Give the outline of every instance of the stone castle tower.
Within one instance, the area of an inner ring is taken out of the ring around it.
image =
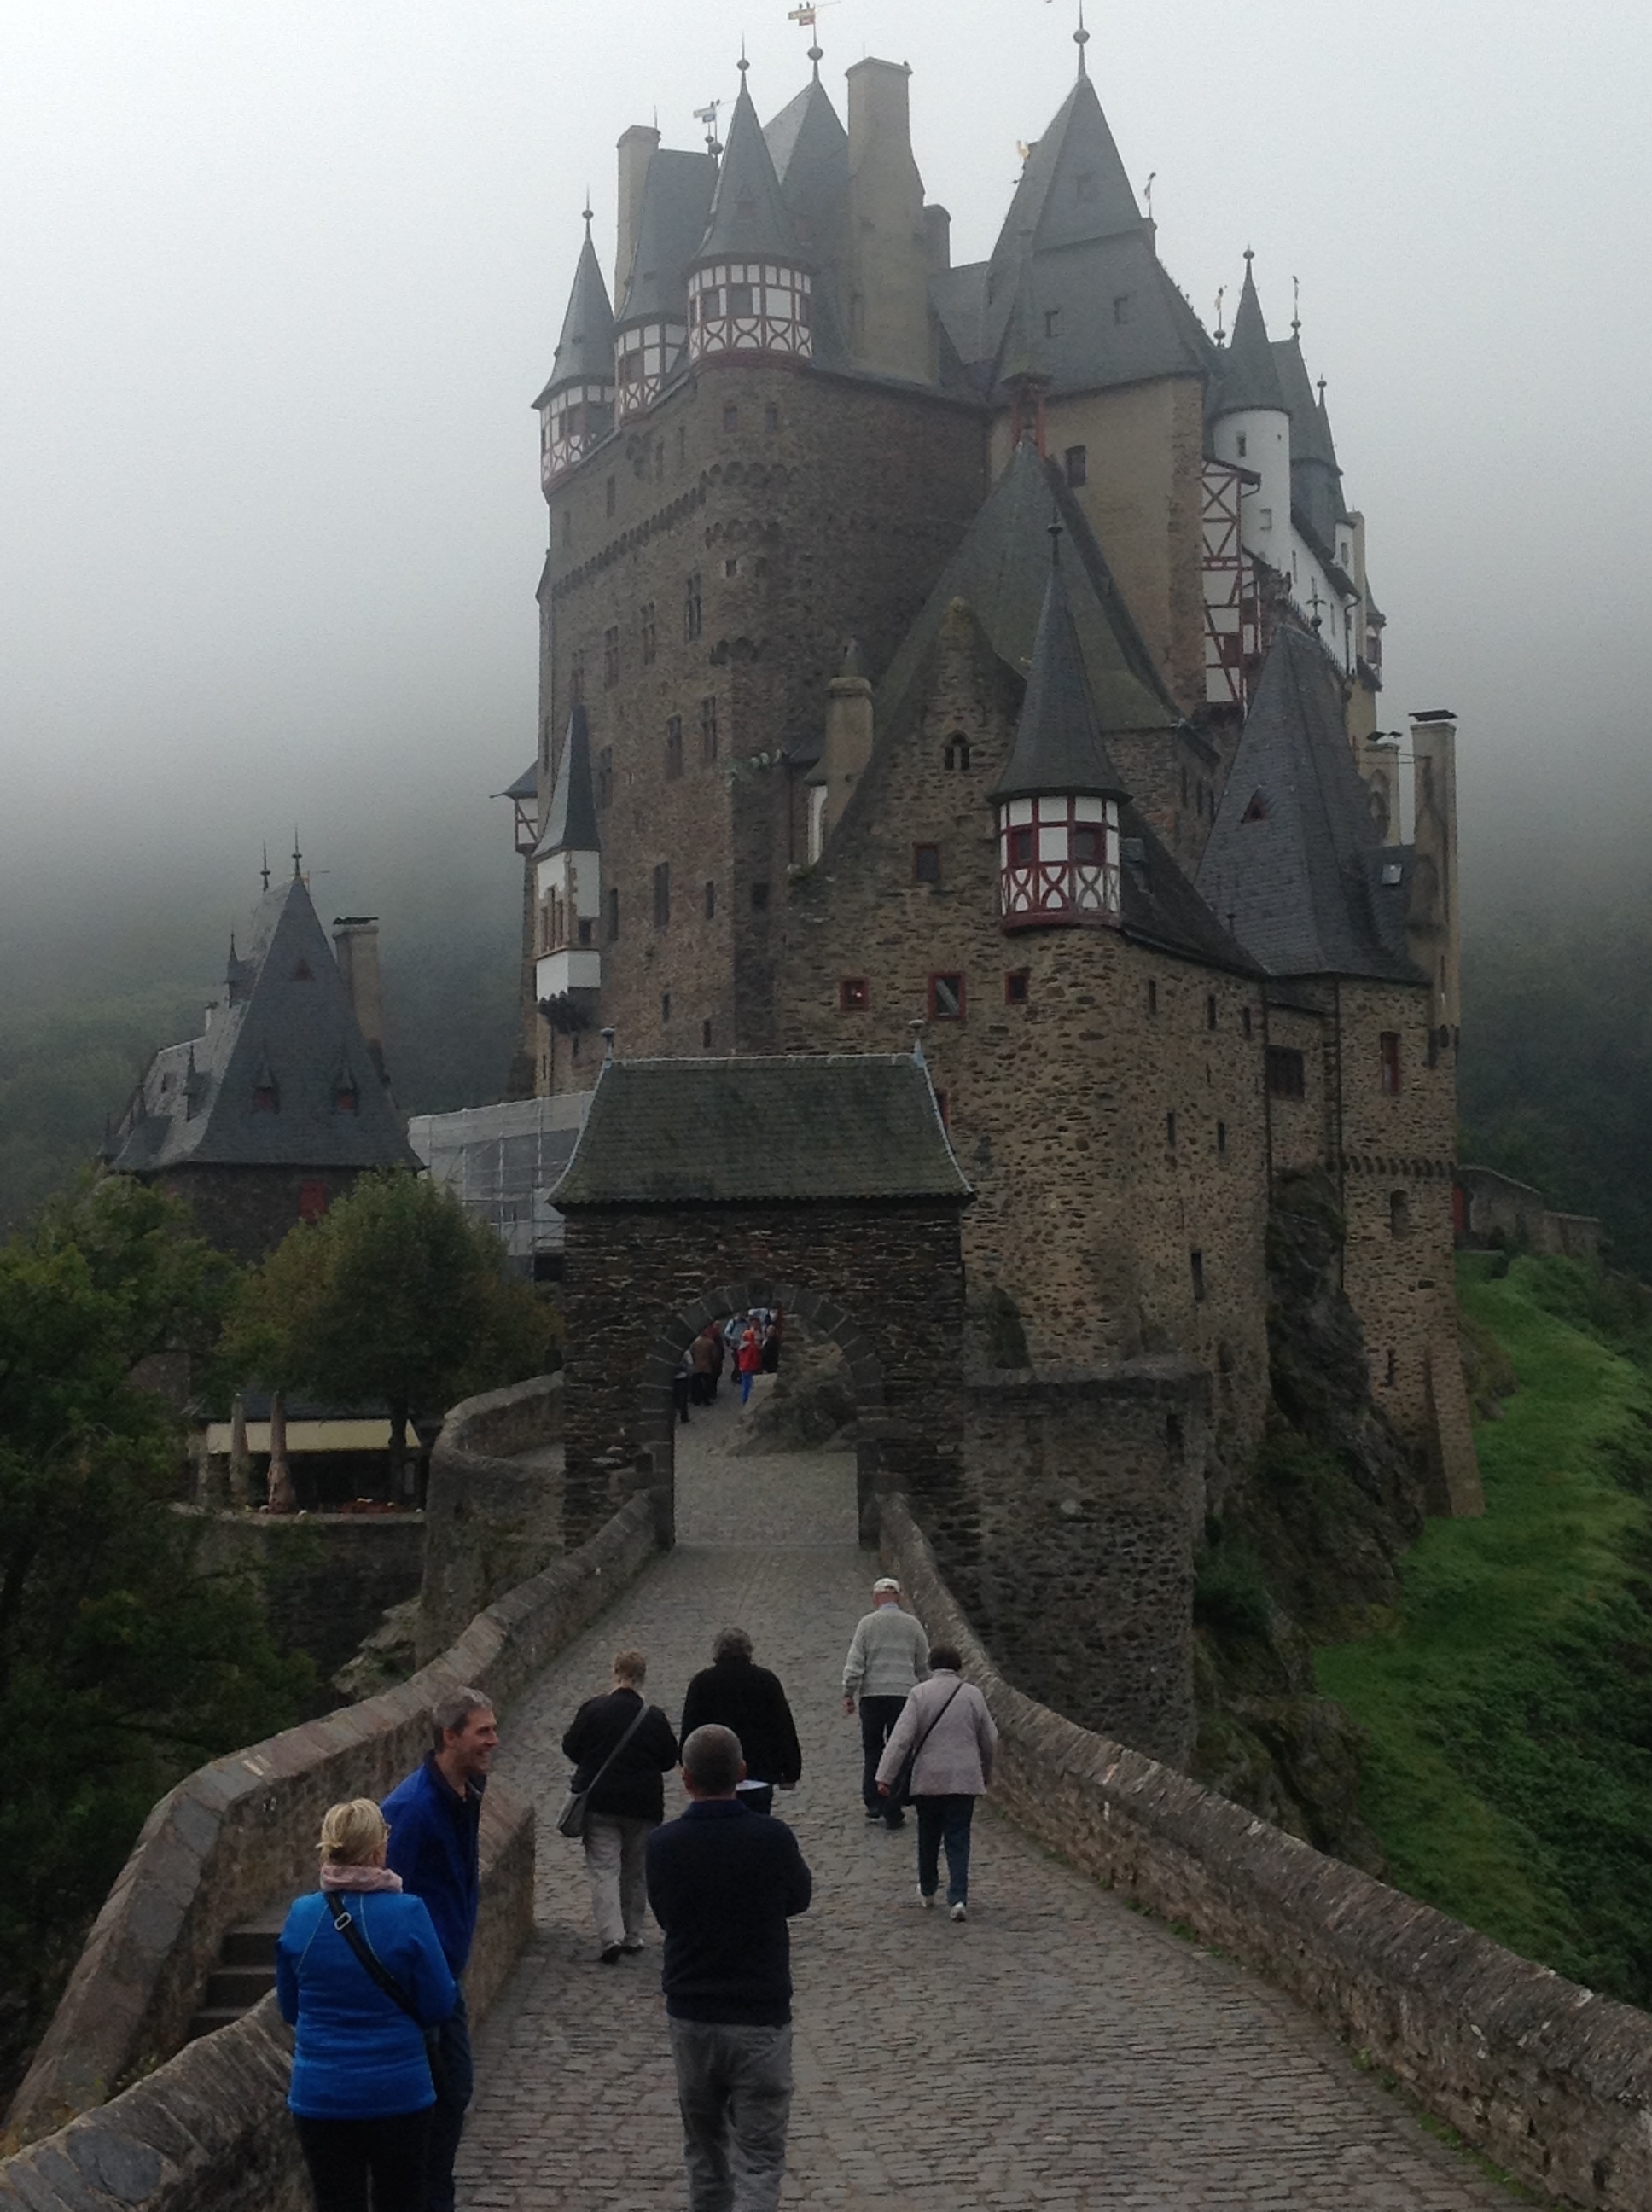
[[[764,127],[742,71],[725,148],[679,153],[637,127],[619,140],[618,256],[611,298],[587,229],[539,419],[550,540],[541,585],[542,696],[536,768],[515,787],[525,874],[521,1092],[589,1089],[610,1028],[627,1059],[908,1048],[915,1024],[975,1203],[964,1228],[970,1292],[1037,1376],[1192,1376],[1165,1449],[1200,1465],[1236,1465],[1267,1402],[1264,1231],[1274,1177],[1313,1164],[1336,1178],[1348,1218],[1345,1285],[1365,1327],[1377,1396],[1432,1458],[1441,1510],[1471,1508],[1477,1491],[1455,1343],[1451,1210],[1457,1002],[1454,730],[1448,716],[1417,723],[1415,842],[1401,844],[1394,742],[1377,735],[1382,628],[1325,410],[1293,331],[1272,340],[1248,255],[1231,338],[1213,341],[1160,263],[1084,62],[1026,165],[989,260],[953,267],[946,210],[926,202],[910,143],[906,68],[868,58],[848,70],[846,129],[817,75]]]

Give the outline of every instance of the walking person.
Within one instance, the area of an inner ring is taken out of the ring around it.
[[[434,2039],[435,2103],[431,2114],[423,2212],[454,2212],[453,2166],[473,2088],[473,2065],[463,1978],[474,1937],[479,1900],[479,1827],[483,1791],[499,1735],[492,1702],[474,1688],[460,1688],[439,1700],[430,1711],[434,1746],[420,1766],[388,1796],[380,1808],[390,1831],[387,1863],[407,1892],[426,1905],[449,1970],[459,1988],[458,2002]]]
[[[789,1825],[750,1814],[737,1791],[744,1765],[738,1740],[723,1726],[705,1726],[689,1734],[683,1747],[683,1783],[692,1802],[681,1816],[653,1831],[647,1846],[648,1899],[665,1933],[663,1983],[683,2130],[689,2212],[775,2212],[782,2179],[793,2082],[788,1918],[808,1909],[812,1878]]]
[[[739,1379],[741,1405],[744,1406],[749,1401],[754,1379],[762,1368],[762,1354],[757,1327],[753,1323],[748,1326],[740,1339],[736,1358],[736,1366]]]
[[[612,1660],[612,1687],[582,1704],[563,1738],[562,1751],[576,1767],[571,1787],[591,1791],[582,1840],[601,1964],[609,1965],[643,1949],[646,1903],[645,1847],[648,1833],[665,1820],[663,1772],[677,1764],[677,1738],[665,1714],[642,1698],[647,1662],[641,1651],[626,1649]]]
[[[424,2032],[450,2018],[459,1996],[427,1907],[386,1865],[386,1826],[377,1804],[363,1799],[331,1806],[324,1815],[319,1835],[320,1888],[295,1901],[278,1939],[276,1966],[278,2008],[295,2031],[288,2101],[319,2212],[424,2212],[431,2118],[436,2098]]]
[[[784,1316],[782,1309],[777,1308],[772,1311],[762,1334],[762,1369],[764,1373],[776,1373],[779,1370],[784,1335]]]
[[[896,1577],[884,1577],[872,1585],[873,1610],[858,1622],[843,1670],[844,1711],[853,1716],[859,1703],[863,1754],[862,1794],[866,1820],[895,1829],[903,1825],[904,1816],[899,1806],[879,1793],[877,1777],[884,1747],[914,1686],[928,1674],[927,1638],[920,1624],[902,1608],[901,1587]]]
[[[754,1663],[752,1638],[741,1628],[725,1628],[714,1639],[714,1664],[693,1676],[684,1699],[682,1720],[683,1738],[704,1725],[721,1725],[734,1733],[742,1746],[746,1773],[738,1788],[742,1801],[756,1814],[771,1811],[774,1789],[793,1790],[800,1778],[802,1758],[794,1723],[782,1686],[773,1672]]]
[[[918,1887],[920,1905],[933,1908],[938,1887],[939,1852],[944,1844],[947,1867],[946,1900],[953,1922],[967,1919],[971,1827],[975,1802],[990,1785],[998,1733],[981,1690],[961,1678],[961,1656],[953,1646],[938,1644],[928,1651],[929,1679],[914,1690],[886,1745],[878,1771],[878,1786],[887,1797],[905,1759],[915,1750],[910,1791],[917,1815]]]
[[[689,1353],[685,1352],[672,1377],[673,1409],[678,1424],[687,1425],[690,1419],[690,1405],[695,1379],[695,1372]]]
[[[718,1334],[714,1322],[697,1334],[689,1348],[689,1358],[691,1371],[690,1395],[692,1403],[702,1407],[710,1406],[714,1396],[717,1365],[720,1364],[717,1349]]]

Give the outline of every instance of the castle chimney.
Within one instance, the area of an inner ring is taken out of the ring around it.
[[[351,1005],[381,1084],[388,1085],[383,1046],[383,1016],[376,917],[336,917],[332,932],[336,961],[350,998]]]
[[[636,252],[644,188],[649,162],[661,139],[659,129],[634,125],[617,141],[618,165],[617,238],[613,303],[616,313],[621,313]]]
[[[1449,1029],[1455,1046],[1461,1018],[1461,927],[1457,880],[1457,817],[1455,770],[1455,717],[1447,710],[1435,710],[1412,716],[1411,740],[1413,760],[1413,896],[1406,931],[1412,957],[1430,979],[1435,1024]]]
[[[842,812],[870,759],[873,738],[872,688],[866,677],[857,642],[851,641],[840,671],[829,684],[823,750],[814,781],[820,794],[811,825],[811,858],[818,858],[831,829]]]
[[[951,217],[949,210],[938,203],[925,205],[922,211],[928,268],[931,275],[944,274],[951,269]]]
[[[932,245],[923,204],[923,185],[910,145],[908,67],[867,58],[847,71],[849,157],[848,298],[851,350],[858,367],[925,383],[936,380],[936,348],[926,289]]]

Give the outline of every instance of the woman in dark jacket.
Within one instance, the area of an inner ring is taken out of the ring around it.
[[[775,1786],[790,1790],[800,1778],[801,1754],[795,1727],[781,1684],[773,1673],[754,1663],[752,1639],[744,1629],[728,1628],[720,1632],[714,1644],[714,1665],[693,1677],[683,1705],[683,1734],[684,1740],[699,1727],[713,1723],[730,1729],[741,1741],[747,1777],[738,1786],[742,1800],[753,1812],[769,1812]]]
[[[678,1762],[677,1740],[665,1716],[657,1707],[644,1707],[641,1689],[646,1679],[646,1659],[638,1650],[623,1650],[613,1659],[613,1688],[582,1704],[562,1741],[563,1754],[574,1762],[574,1790],[586,1789],[641,1713],[641,1721],[592,1789],[583,1841],[601,1962],[609,1965],[643,1948],[642,1929],[646,1908],[645,1844],[647,1833],[664,1820],[663,1773]]]
[[[321,1890],[301,1896],[288,1913],[276,1954],[279,2009],[296,2028],[289,2101],[319,2212],[367,2212],[370,2194],[374,2212],[423,2212],[427,2140],[434,2093],[423,2033],[453,2014],[458,1992],[423,1900],[402,1893],[401,1879],[386,1866],[386,1826],[376,1803],[361,1799],[330,1808],[320,1828]],[[410,2014],[379,1985],[335,1923],[341,1908],[348,1911],[353,1930],[413,2007]]]

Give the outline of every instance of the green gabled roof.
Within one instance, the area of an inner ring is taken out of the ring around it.
[[[964,1204],[973,1195],[949,1144],[926,1066],[911,1054],[609,1060],[600,1073],[574,1155],[549,1200],[563,1212],[587,1206],[942,1200]]]

